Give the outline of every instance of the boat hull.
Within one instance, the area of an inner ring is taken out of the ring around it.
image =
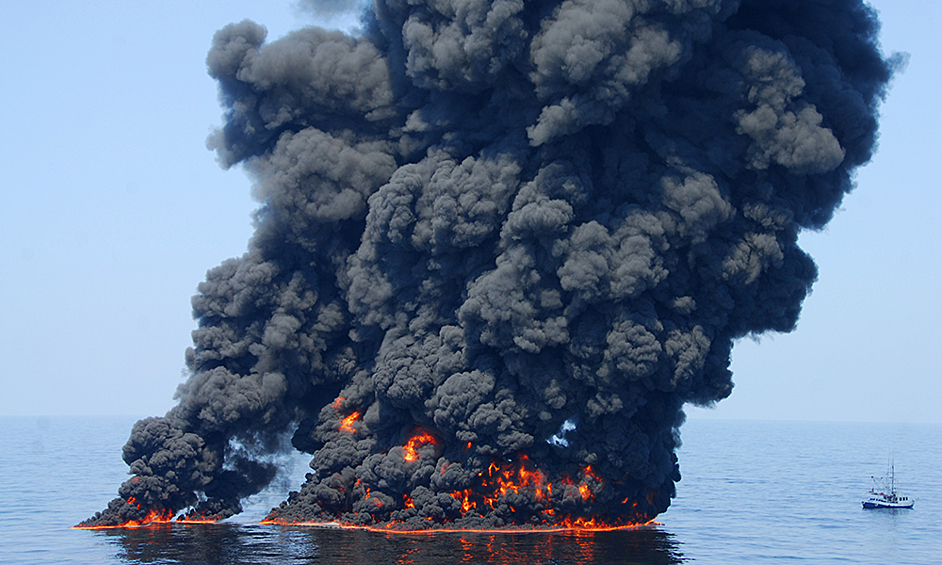
[[[913,508],[913,502],[911,501],[904,503],[892,503],[876,501],[863,501],[862,504],[864,509],[909,509]]]

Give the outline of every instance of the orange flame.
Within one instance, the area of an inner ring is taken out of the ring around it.
[[[179,516],[174,520],[174,523],[179,524],[211,524],[220,520],[216,517],[195,513],[195,511],[191,511],[190,513]]]
[[[578,488],[581,496],[582,496],[583,500],[588,501],[591,496],[591,492],[590,491],[589,486],[583,483],[584,484],[580,484]]]
[[[437,443],[435,438],[429,431],[421,430],[408,440],[407,444],[403,448],[403,459],[408,462],[416,461],[419,456],[416,449],[422,446]]]
[[[471,493],[471,489],[466,489],[461,491],[456,491],[450,494],[452,497],[461,502],[462,513],[467,513],[469,510],[477,508],[477,504],[470,499]]]
[[[547,503],[552,495],[552,483],[548,483],[542,472],[537,469],[532,469],[529,464],[529,460],[525,455],[521,455],[518,463],[514,464],[509,462],[502,465],[492,462],[486,471],[487,477],[484,477],[485,472],[479,473],[481,484],[478,488],[461,490],[450,493],[451,496],[462,503],[462,509],[465,513],[472,509],[476,509],[478,501],[482,502],[492,509],[496,509],[500,502],[501,497],[505,497],[511,493],[516,494],[522,491],[529,492],[536,501]]]
[[[87,529],[92,530],[103,529],[126,528],[134,528],[146,526],[172,523],[174,515],[173,511],[165,510],[150,510],[146,516],[140,520],[128,520],[119,524],[113,525],[93,525],[89,526],[77,525],[72,527],[72,529]]]
[[[356,431],[353,427],[353,424],[358,420],[360,415],[358,411],[356,411],[342,419],[342,420],[338,430],[350,433],[356,433]]]

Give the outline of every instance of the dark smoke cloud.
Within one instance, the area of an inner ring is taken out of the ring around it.
[[[267,44],[265,28],[247,20],[218,31],[206,61],[227,109],[225,125],[209,140],[224,166],[245,165],[262,204],[248,253],[210,270],[192,304],[199,325],[186,358],[191,377],[177,391],[178,405],[165,416],[138,422],[123,453],[133,475],[107,510],[91,523],[118,523],[152,509],[224,518],[240,510],[240,499],[263,488],[276,472],[265,458],[286,434],[314,459],[307,482],[270,516],[285,521],[337,519],[364,524],[496,526],[556,522],[593,516],[613,523],[650,518],[667,508],[680,478],[676,455],[683,403],[712,404],[731,393],[730,352],[735,339],[755,332],[792,330],[818,270],[797,244],[799,230],[823,228],[875,148],[877,108],[896,63],[879,54],[875,13],[858,0],[617,0],[413,2],[376,0],[359,37],[309,27]],[[519,486],[495,495],[502,476]]]

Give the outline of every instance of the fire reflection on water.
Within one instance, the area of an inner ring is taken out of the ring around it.
[[[116,548],[117,558],[124,563],[172,562],[181,564],[216,563],[223,565],[239,565],[248,563],[293,561],[345,565],[359,565],[365,563],[393,563],[405,565],[426,565],[447,563],[492,564],[498,565],[548,563],[587,564],[591,563],[664,565],[681,563],[683,559],[678,543],[671,534],[655,527],[599,532],[589,532],[439,533],[414,535],[390,534],[360,530],[219,523],[190,528],[169,524],[159,527],[98,530],[92,535],[100,535]]]

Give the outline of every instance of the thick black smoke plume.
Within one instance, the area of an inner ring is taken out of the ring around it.
[[[266,44],[264,27],[246,20],[217,32],[207,62],[227,109],[226,124],[209,140],[225,167],[241,163],[256,179],[257,229],[246,254],[211,270],[192,301],[199,325],[186,356],[191,377],[177,391],[178,405],[165,416],[138,421],[123,452],[132,474],[108,509],[85,524],[106,525],[143,519],[148,512],[222,518],[240,511],[240,499],[265,487],[276,471],[264,458],[290,432],[294,447],[314,455],[307,482],[269,517],[276,522],[327,521],[424,527],[621,523],[648,519],[667,509],[680,476],[675,451],[684,403],[711,404],[731,394],[730,352],[735,339],[755,332],[792,330],[816,275],[815,262],[796,245],[800,229],[821,229],[852,186],[852,171],[872,158],[879,106],[895,64],[878,52],[876,14],[859,0],[434,0],[376,0],[358,37],[311,27]]]

